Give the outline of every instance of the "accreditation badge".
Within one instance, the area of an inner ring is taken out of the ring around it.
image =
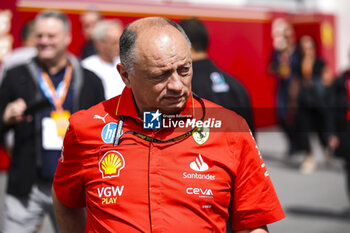
[[[70,113],[68,110],[64,110],[62,111],[52,111],[51,114],[51,118],[54,119],[55,123],[56,123],[56,127],[58,136],[64,137],[64,136],[69,124],[69,122],[68,120],[71,114]]]

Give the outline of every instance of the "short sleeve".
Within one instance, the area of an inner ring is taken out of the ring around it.
[[[70,125],[67,131],[64,139],[61,157],[59,160],[54,179],[53,186],[58,200],[68,207],[73,208],[81,208],[85,206],[84,187],[83,183],[82,166],[81,156],[78,156],[81,152],[77,138],[74,128]]]
[[[232,229],[236,231],[240,230],[251,229],[272,223],[281,219],[285,216],[275,191],[269,175],[254,139],[245,122],[243,123],[245,130],[241,130],[240,134],[240,144],[241,150],[238,158],[239,162],[234,183],[233,200],[231,214],[232,212]]]

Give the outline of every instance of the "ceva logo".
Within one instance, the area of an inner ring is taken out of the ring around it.
[[[109,151],[104,154],[99,163],[99,169],[102,174],[102,178],[107,178],[118,177],[120,173],[120,171],[124,168],[125,164],[125,161],[123,157],[119,152],[115,151]]]
[[[195,171],[205,171],[209,169],[208,164],[204,162],[202,157],[200,153],[198,156],[199,157],[194,160],[196,161],[194,161],[190,164],[190,168],[194,170]]]
[[[193,188],[187,188],[186,191],[187,194],[192,195],[196,195],[202,198],[213,198],[213,193],[211,189]]]

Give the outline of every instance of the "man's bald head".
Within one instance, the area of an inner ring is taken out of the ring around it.
[[[190,49],[191,43],[183,29],[176,23],[166,18],[162,17],[149,17],[147,18],[143,18],[135,21],[128,25],[124,30],[120,38],[120,58],[121,62],[126,68],[130,73],[133,73],[133,66],[137,61],[137,56],[135,52],[135,46],[137,39],[145,33],[149,34],[155,32],[159,32],[164,29],[170,27],[174,28],[181,33],[186,40]]]

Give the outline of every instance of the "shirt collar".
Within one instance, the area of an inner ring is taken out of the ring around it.
[[[121,95],[118,99],[118,101],[116,109],[116,115],[119,116],[126,116],[131,117],[136,119],[140,119],[136,105],[134,101],[133,95],[131,89],[127,87],[125,87]],[[195,117],[195,101],[193,97],[193,94],[191,92],[190,96],[187,101],[184,108],[177,114],[181,115],[185,115],[188,116]]]

